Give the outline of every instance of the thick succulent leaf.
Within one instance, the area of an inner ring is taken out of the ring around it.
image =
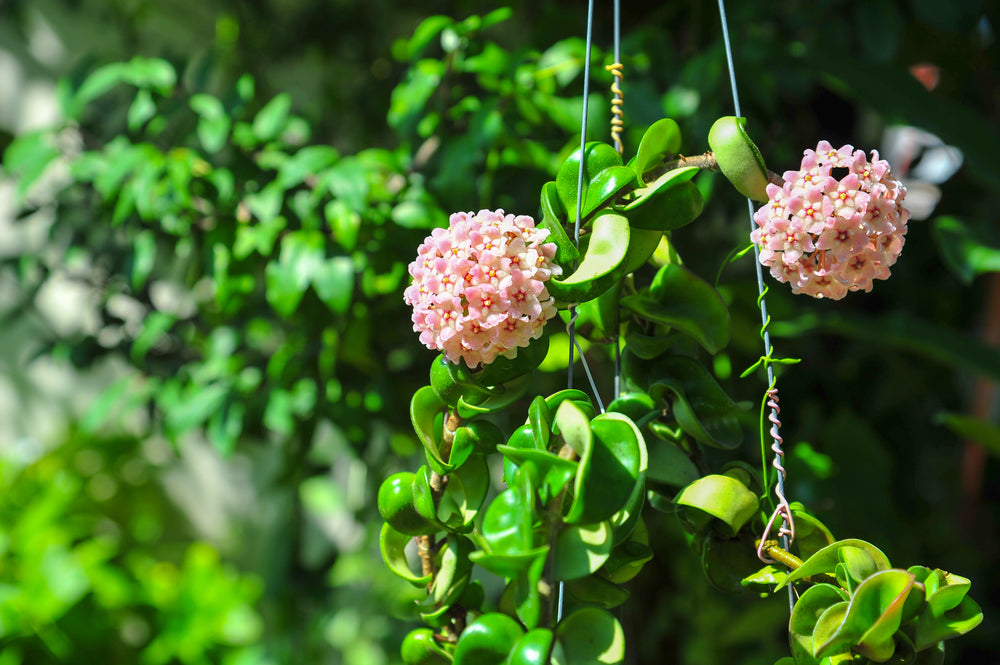
[[[590,423],[592,438],[591,447],[580,452],[580,466],[575,480],[573,501],[565,518],[566,523],[577,524],[588,524],[608,519],[625,506],[644,474],[646,457],[642,437],[635,425],[623,414],[607,413],[593,419]]]
[[[669,264],[660,269],[653,281],[648,294],[638,293],[621,299],[622,306],[651,321],[674,328],[692,337],[710,353],[716,353],[726,346],[729,340],[729,313],[721,297],[711,285],[684,268],[675,264]]]
[[[765,190],[768,183],[767,170],[759,150],[745,131],[746,119],[729,116],[718,119],[710,129],[708,137],[709,145],[715,155],[721,171],[741,194],[756,201],[766,201],[768,197]]]
[[[490,485],[489,471],[484,456],[477,455],[472,457],[448,476],[448,482],[438,502],[437,513],[438,520],[450,529],[463,530],[471,528],[471,524],[483,503]]]
[[[610,403],[607,408],[607,411],[621,413],[630,418],[633,422],[637,422],[652,412],[656,410],[655,400],[646,393],[637,391],[624,393]]]
[[[549,336],[543,334],[540,338],[531,340],[527,346],[518,348],[514,359],[499,355],[490,363],[480,367],[472,376],[480,386],[500,386],[502,383],[505,390],[514,380],[530,374],[544,359],[548,351],[549,343]],[[498,391],[494,389],[489,394],[496,395]],[[498,402],[494,397],[494,403]]]
[[[497,495],[486,510],[480,532],[480,540],[484,550],[494,554],[523,554],[534,548],[533,524],[535,515],[534,504],[534,489],[531,485],[528,474],[519,473],[515,485]]]
[[[898,568],[878,571],[867,578],[855,590],[841,622],[836,625],[832,621],[818,623],[814,637],[814,654],[820,657],[834,653],[845,643],[855,644],[855,650],[877,662],[882,662],[891,657],[895,647],[893,636],[900,627],[904,603],[914,584],[915,578],[913,574]]]
[[[550,279],[547,284],[549,293],[559,301],[568,303],[583,302],[595,298],[612,286],[624,273],[630,235],[629,223],[625,217],[608,211],[595,217],[583,259],[571,275],[564,277]]]
[[[704,206],[704,199],[698,187],[693,182],[679,182],[655,192],[650,193],[630,203],[631,207],[625,213],[633,228],[663,232],[673,230],[686,225],[695,220],[701,213]]]
[[[559,198],[568,214],[570,222],[575,222],[578,183],[580,172],[581,151],[578,149],[562,163],[557,174],[556,184]],[[622,166],[622,158],[615,149],[609,145],[601,142],[588,142],[584,148],[583,189],[585,193],[598,174],[611,166]]]
[[[670,400],[674,417],[685,432],[700,442],[716,447],[730,449],[737,447],[742,440],[742,431],[736,415],[738,407],[704,367],[689,357],[665,358],[659,366],[664,377],[651,385],[649,392],[655,399],[666,400],[666,393],[673,393]]]
[[[529,406],[528,413],[528,419],[535,442],[535,447],[540,450],[547,450],[552,422],[552,413],[543,397],[539,395],[532,402]]]
[[[655,441],[649,447],[649,465],[647,473],[647,478],[652,481],[675,487],[683,487],[695,481],[700,475],[697,467],[687,454],[671,443],[664,441]]]
[[[643,174],[659,165],[679,152],[681,144],[681,133],[678,124],[670,118],[663,118],[650,125],[641,138],[634,166],[636,173],[642,178]]]
[[[610,609],[617,607],[629,599],[630,593],[625,589],[599,575],[593,575],[567,582],[565,588],[568,598],[581,605],[590,605]]]
[[[929,612],[922,613],[917,619],[914,643],[916,649],[920,651],[933,645],[937,642],[964,635],[979,625],[983,619],[983,614],[978,604],[969,597],[964,597],[956,608],[945,612],[941,615],[936,617]]]
[[[579,258],[579,252],[574,242],[567,232],[564,224],[567,220],[567,213],[559,197],[556,181],[551,181],[542,186],[541,199],[542,219],[538,226],[549,231],[549,235],[546,241],[556,243],[555,263],[564,266],[569,266]]]
[[[539,489],[541,499],[543,503],[557,495],[576,474],[579,463],[574,460],[568,460],[548,451],[534,449],[516,448],[510,446],[502,445],[497,448],[503,455],[505,460],[509,460],[517,467],[523,467],[527,462],[531,462],[539,476],[534,482]]]
[[[515,645],[525,633],[513,618],[503,613],[494,612],[482,615],[468,625],[461,635],[455,649],[453,665],[503,665]]]
[[[719,590],[732,593],[740,592],[744,589],[743,580],[761,566],[754,550],[741,540],[722,538],[710,533],[706,538],[702,551],[701,561],[704,573],[711,584]]]
[[[590,450],[593,444],[593,434],[590,427],[590,418],[573,400],[563,400],[556,410],[553,432],[561,436],[564,442],[581,458],[590,454]]]
[[[507,658],[504,665],[548,665],[549,655],[555,637],[553,632],[546,628],[536,628],[525,633],[514,646]]]
[[[595,211],[613,199],[627,188],[637,186],[636,172],[627,166],[611,166],[598,173],[587,186],[585,192],[583,211],[583,216],[588,217]]]
[[[473,550],[473,545],[467,538],[454,534],[450,534],[440,554],[437,564],[437,570],[429,594],[423,603],[428,607],[450,606],[456,602],[464,591],[471,577],[472,571],[472,563],[468,556]]]
[[[594,573],[605,563],[611,553],[613,542],[613,532],[609,521],[586,525],[568,525],[558,532],[554,553],[554,578],[560,581],[578,579]]]
[[[498,576],[509,579],[515,579],[520,575],[527,574],[539,559],[543,561],[547,558],[549,551],[549,546],[542,546],[530,549],[518,554],[500,554],[492,553],[482,550],[478,550],[470,554],[470,559],[473,563]]]
[[[821,549],[835,542],[835,538],[826,526],[815,517],[807,512],[801,503],[793,502],[791,508],[796,527],[796,534],[795,543],[798,555],[801,559],[806,560]]]
[[[621,625],[611,614],[601,608],[587,607],[575,611],[563,619],[556,628],[556,637],[562,652],[557,660],[554,653],[553,665],[615,665],[623,661],[625,648],[624,634]]]
[[[816,584],[805,591],[796,602],[791,615],[789,625],[790,646],[796,665],[819,665],[819,660],[814,656],[813,645],[813,634],[820,616],[831,606],[848,600],[847,594],[835,586],[828,584]]]
[[[555,412],[558,407],[563,401],[570,400],[576,403],[578,407],[582,409],[589,414],[588,418],[594,417],[595,413],[590,397],[587,393],[576,389],[565,389],[552,394],[544,399],[551,412]]]
[[[863,549],[851,546],[843,546],[838,551],[838,559],[844,567],[845,572],[850,576],[855,583],[859,583],[878,571],[875,562],[871,555]]]
[[[784,583],[779,588],[798,580],[817,575],[825,574],[830,575],[834,573],[836,566],[840,561],[838,555],[841,546],[857,547],[867,552],[872,558],[875,563],[877,570],[885,570],[891,568],[888,558],[876,547],[870,543],[857,539],[844,539],[836,542],[820,550],[803,562],[801,566],[791,573]]]
[[[380,534],[379,544],[381,554],[385,563],[393,573],[409,582],[416,587],[426,587],[433,575],[424,575],[413,572],[409,565],[405,552],[406,547],[412,539],[412,536],[400,533],[387,524],[383,524]]]
[[[425,448],[437,449],[437,430],[435,426],[435,419],[445,409],[446,405],[429,385],[416,390],[411,400],[410,411],[411,422],[418,437]]]
[[[734,535],[755,514],[759,502],[758,497],[739,481],[727,475],[712,474],[701,478],[684,488],[675,498],[675,502],[680,505],[698,509],[720,520],[727,525]]]
[[[662,231],[631,227],[629,245],[625,263],[624,273],[628,274],[634,272],[646,264],[653,255],[664,237]]]

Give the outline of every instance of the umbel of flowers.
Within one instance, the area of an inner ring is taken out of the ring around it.
[[[552,262],[557,245],[544,242],[550,231],[536,228],[530,216],[507,214],[499,210],[451,214],[449,228],[436,228],[418,249],[418,256],[408,267],[414,282],[405,290],[404,301],[413,308],[412,321],[422,343],[432,350],[441,350],[450,362],[464,361],[469,368],[491,363],[499,354],[511,358],[517,350],[540,336],[545,323],[555,315],[555,305],[544,284],[550,276],[561,274],[561,268]]]
[[[870,162],[864,152],[847,145],[835,150],[828,141],[820,141],[815,150],[806,149],[799,170],[785,172],[783,186],[769,184],[766,189],[769,201],[753,215],[758,228],[753,231],[752,239],[760,248],[759,259],[779,281],[790,283],[794,292],[840,300],[848,291],[871,291],[873,279],[886,279],[903,246],[909,212],[901,205],[907,190],[890,173],[889,164],[873,150]]]

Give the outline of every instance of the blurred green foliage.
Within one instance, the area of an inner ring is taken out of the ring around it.
[[[400,296],[417,243],[451,211],[491,207],[537,215],[538,190],[578,141],[584,16],[574,3],[431,3],[280,1],[147,3],[92,0],[7,0],[0,40],[30,80],[55,80],[61,120],[52,127],[0,130],[4,178],[17,178],[15,228],[43,228],[43,243],[11,245],[0,260],[0,275],[14,286],[1,314],[9,331],[29,321],[37,333],[10,341],[24,350],[3,369],[13,379],[44,361],[90,370],[113,360],[129,368],[48,451],[19,461],[4,442],[0,569],[0,663],[175,662],[376,664],[395,662],[414,598],[378,561],[375,489],[416,447],[406,407],[432,361],[413,336]],[[994,381],[1000,372],[994,343],[978,339],[995,292],[995,219],[998,9],[988,2],[934,3],[918,0],[858,4],[826,0],[729,7],[745,114],[769,167],[779,172],[819,139],[876,148],[886,123],[915,123],[965,151],[968,167],[944,184],[934,226],[913,222],[893,278],[869,294],[834,303],[804,301],[775,286],[768,295],[779,354],[806,359],[781,374],[786,442],[810,441],[790,459],[790,496],[808,503],[834,531],[882,542],[892,559],[952,566],[975,581],[987,616],[996,611],[997,493],[991,484],[959,479],[960,440],[934,418],[973,439],[991,425],[968,414],[976,376]],[[771,663],[783,652],[787,609],[779,602],[721,596],[705,584],[675,520],[650,521],[654,558],[635,585],[622,622],[636,662]],[[731,111],[715,8],[709,3],[631,3],[624,19],[626,145],[636,146],[643,127],[668,114],[687,136],[683,154],[702,152],[710,123]],[[208,544],[164,490],[164,469],[150,463],[146,444],[164,436],[182,460],[198,438],[251,470],[254,497],[235,532]],[[714,275],[731,249],[747,243],[742,201],[700,181],[707,203],[699,222],[674,233],[674,241],[695,273]],[[716,368],[749,366],[760,353],[752,268],[747,258],[723,271],[720,289],[732,315],[731,342]],[[93,295],[95,324],[70,331],[47,325],[38,303],[47,285],[69,278]],[[998,632],[989,622],[948,652],[956,661],[987,662]],[[588,135],[605,135],[608,78],[595,66]],[[717,379],[738,399],[757,400],[759,386],[717,368]],[[941,84],[929,94],[906,71],[920,61],[941,66]],[[609,63],[610,17],[599,18],[594,65]],[[37,39],[42,25],[63,42],[64,55],[46,56]],[[537,381],[540,393],[563,385],[559,363]],[[608,386],[611,369],[599,362],[596,375]]]

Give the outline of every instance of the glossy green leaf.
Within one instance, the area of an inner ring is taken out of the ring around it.
[[[806,589],[795,604],[790,618],[789,627],[790,646],[796,665],[819,665],[819,659],[815,657],[813,646],[813,634],[819,619],[828,608],[834,605],[848,600],[847,594],[835,586],[828,584],[817,584]]]
[[[429,522],[417,512],[414,502],[413,486],[415,474],[408,472],[400,472],[390,476],[383,481],[379,488],[377,495],[377,504],[378,510],[383,519],[398,532],[412,536],[432,533],[436,530],[435,526]]]
[[[880,571],[892,568],[888,558],[875,546],[865,541],[857,539],[844,539],[836,542],[820,550],[803,562],[801,566],[791,573],[783,586],[801,579],[823,574],[831,575],[834,571],[839,561],[838,553],[841,547],[857,547],[868,553],[874,561],[876,569]]]
[[[434,426],[436,417],[447,407],[436,394],[430,386],[424,386],[416,391],[411,399],[410,408],[410,414],[411,422],[417,435],[425,447],[430,447],[436,450],[438,437]]]
[[[528,462],[532,463],[540,476],[537,481],[543,503],[557,495],[576,474],[579,462],[572,460],[567,460],[551,452],[542,450],[516,448],[500,444],[497,449],[507,459],[517,466],[521,466]]]
[[[636,175],[634,170],[625,166],[611,166],[598,173],[587,185],[584,196],[583,216],[588,217],[598,209],[628,188],[634,187],[637,183]]]
[[[578,184],[580,171],[581,151],[578,149],[562,163],[557,174],[556,184],[558,194],[564,209],[568,212],[570,224],[575,222]],[[615,149],[609,145],[601,142],[588,142],[584,148],[583,191],[586,192],[589,186],[599,174],[606,169],[613,166],[622,166],[622,158]]]
[[[565,592],[569,599],[582,605],[589,605],[607,609],[615,608],[627,601],[630,595],[629,591],[598,574],[569,581],[565,583]]]
[[[915,647],[919,652],[941,641],[964,635],[979,625],[983,620],[983,614],[979,605],[972,598],[964,597],[957,607],[947,611],[938,616],[934,616],[931,612],[923,612],[917,618],[914,642]]]
[[[549,230],[549,235],[546,241],[556,243],[555,262],[562,266],[570,266],[579,258],[580,254],[574,242],[568,234],[564,225],[567,220],[567,213],[559,196],[556,181],[551,181],[544,184],[541,191],[541,202],[542,218],[537,227]]]
[[[462,361],[453,363],[448,361],[443,354],[439,354],[432,362],[429,374],[430,386],[441,401],[450,406],[455,406],[461,396],[473,401],[488,397],[490,392],[478,384],[467,366]]]
[[[484,501],[490,485],[489,471],[484,456],[476,455],[448,474],[448,481],[440,497],[436,513],[439,521],[451,529],[464,530],[471,528],[471,524]]]
[[[556,538],[554,561],[554,579],[563,581],[581,578],[596,572],[607,560],[612,549],[612,530],[610,522],[604,521],[593,524],[583,525],[569,525],[561,529]]]
[[[560,278],[551,278],[547,284],[549,293],[559,301],[570,303],[581,302],[595,298],[612,286],[624,273],[630,234],[628,220],[623,216],[609,212],[598,215],[594,220],[583,259],[571,275]]]
[[[862,582],[855,591],[840,623],[831,618],[828,622],[821,619],[814,634],[814,653],[819,657],[831,654],[845,644],[854,644],[858,652],[877,662],[882,662],[891,657],[895,647],[893,636],[900,626],[903,607],[907,596],[913,587],[915,576],[909,572],[897,569],[887,569],[874,573]]]
[[[531,384],[531,374],[523,374],[500,385],[491,386],[491,395],[480,401],[478,399],[473,403],[467,402],[464,397],[460,397],[456,406],[456,410],[461,418],[470,419],[480,415],[488,414],[502,409],[519,399]]]
[[[729,313],[720,295],[709,284],[686,269],[676,264],[668,264],[657,272],[648,295],[638,294],[621,299],[622,306],[652,321],[672,327],[692,337],[710,353],[716,353],[727,345],[729,338]]]
[[[544,564],[549,552],[549,546],[541,546],[529,549],[516,554],[511,553],[507,554],[493,553],[481,550],[472,553],[469,558],[477,565],[495,575],[510,579],[526,574],[531,570],[532,566],[538,565],[540,559]]]
[[[652,481],[674,487],[683,487],[695,481],[700,475],[697,467],[688,455],[671,443],[660,441],[656,441],[648,447],[649,463],[647,478]]]
[[[768,183],[767,169],[759,150],[747,134],[745,127],[747,119],[727,116],[718,119],[710,129],[708,137],[709,145],[715,155],[721,171],[741,194],[756,201],[766,201],[768,197],[765,190]]]
[[[387,523],[382,526],[379,543],[382,556],[385,563],[393,573],[409,582],[417,588],[426,587],[431,580],[432,575],[421,575],[412,571],[406,558],[405,549],[411,540],[412,536],[398,532]]]
[[[701,213],[704,206],[704,199],[698,187],[693,182],[684,182],[637,200],[643,204],[625,213],[633,228],[662,232],[673,230],[686,225],[695,220]]]
[[[592,445],[580,452],[580,466],[575,480],[573,500],[564,520],[571,524],[590,524],[608,519],[624,507],[633,493],[636,484],[644,477],[646,457],[641,434],[632,422],[623,414],[608,413],[595,417],[590,423],[592,434]]]
[[[737,406],[706,369],[691,358],[679,356],[664,359],[660,368],[665,377],[650,385],[650,393],[656,400],[665,400],[669,393],[674,417],[686,433],[705,444],[726,449],[736,448],[742,440],[742,431],[736,416]]]
[[[1000,456],[1000,426],[988,421],[966,414],[943,412],[935,415],[935,421],[946,427],[959,437],[973,440],[995,456]]]
[[[701,510],[724,522],[734,534],[754,515],[758,506],[758,497],[742,483],[735,479],[724,475],[712,474],[701,478],[684,488],[675,499],[676,504]]]
[[[478,420],[466,424],[460,427],[455,432],[454,448],[463,448],[467,447],[474,453],[486,454],[495,453],[504,440],[502,431],[498,426],[491,422],[483,420]]]
[[[662,231],[643,229],[630,227],[630,236],[624,271],[625,275],[637,271],[648,262],[655,252],[664,236]]]
[[[401,657],[404,665],[449,665],[452,661],[450,655],[436,643],[432,629],[424,627],[410,632],[404,639],[400,649]]]
[[[473,545],[468,539],[462,536],[450,534],[437,559],[437,568],[428,596],[424,601],[428,607],[450,606],[460,598],[470,580],[472,572],[472,563],[469,558],[469,554],[473,551]]]
[[[650,125],[641,138],[634,167],[641,180],[644,174],[679,152],[681,144],[681,134],[680,129],[676,122],[669,118],[663,118]]]
[[[468,625],[461,635],[455,649],[453,665],[503,665],[509,654],[524,632],[514,619],[505,614],[494,612],[482,615]]]
[[[815,517],[805,511],[804,507],[799,502],[794,502],[790,505],[796,528],[796,534],[795,543],[798,555],[801,559],[806,560],[823,548],[835,542],[835,538],[826,526]]]
[[[742,540],[723,538],[713,534],[707,534],[702,550],[701,561],[705,576],[715,588],[725,592],[736,593],[744,590],[743,580],[759,569],[761,561],[757,558],[755,550]]]
[[[555,412],[553,432],[561,436],[565,443],[581,458],[589,453],[592,446],[593,434],[590,428],[590,418],[573,400],[565,400],[560,402]]]
[[[335,314],[345,314],[352,304],[355,279],[355,266],[353,260],[347,256],[336,256],[325,260],[316,270],[311,279],[312,284],[318,296]]]
[[[588,607],[573,612],[562,620],[556,628],[556,636],[565,658],[564,665],[615,665],[623,661],[625,649],[624,633],[618,621],[608,612],[600,608]]]
[[[549,653],[555,636],[551,630],[546,628],[536,628],[525,633],[513,647],[504,665],[549,665]]]
[[[534,487],[530,483],[528,474],[519,473],[515,485],[501,492],[490,504],[485,513],[480,533],[484,549],[489,553],[523,555],[535,547],[533,525],[535,515]]]
[[[621,540],[616,539],[615,545],[608,560],[602,568],[600,574],[616,584],[623,584],[633,579],[653,556],[653,551],[649,545],[649,534],[644,522],[639,516],[630,532]]]

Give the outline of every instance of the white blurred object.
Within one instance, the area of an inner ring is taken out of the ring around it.
[[[904,205],[910,210],[912,220],[928,219],[941,197],[939,186],[958,171],[964,160],[963,153],[956,147],[947,145],[938,137],[924,130],[910,126],[891,126],[886,128],[881,141],[882,146],[881,157],[889,161],[893,172],[908,189]]]

